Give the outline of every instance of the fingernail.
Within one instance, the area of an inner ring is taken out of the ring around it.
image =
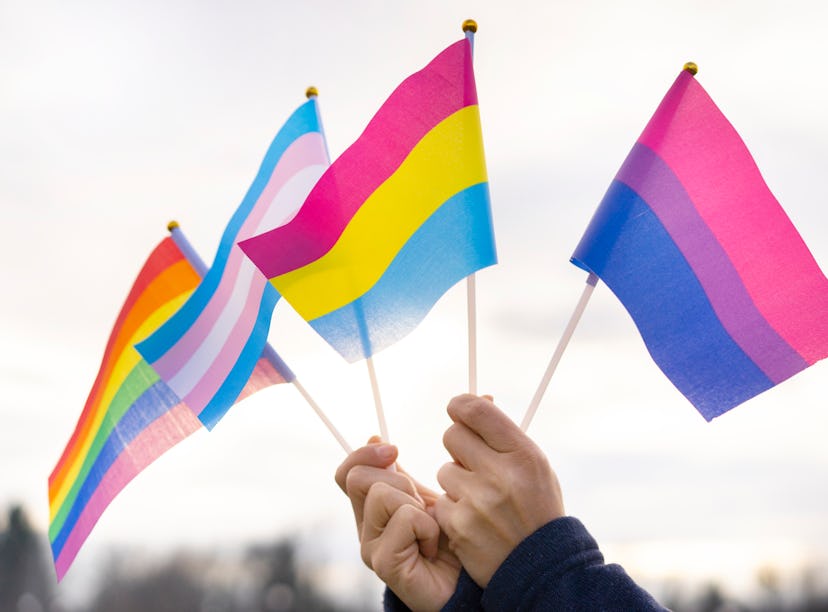
[[[376,451],[380,459],[389,459],[393,457],[396,451],[395,446],[385,444],[378,446],[377,451]]]

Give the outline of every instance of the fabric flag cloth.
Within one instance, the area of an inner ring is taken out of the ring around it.
[[[598,275],[612,290],[632,316],[656,364],[708,421],[783,381],[828,355],[828,282],[797,231],[767,187],[753,159],[739,135],[689,71],[681,72],[634,146],[608,190],[572,257],[573,263]]]
[[[249,190],[225,229],[214,262],[201,283],[184,305],[153,334],[137,345],[138,350],[172,389],[210,430],[234,403],[266,345],[272,312],[280,296],[235,244],[239,240],[273,228],[291,219],[329,163],[327,148],[322,131],[316,100],[313,96],[295,111],[276,135]],[[281,373],[290,382],[293,375],[284,366]]]
[[[154,249],[141,270],[117,318],[106,347],[99,371],[75,429],[49,479],[50,526],[49,536],[58,579],[63,577],[100,516],[115,497],[135,476],[166,451],[200,427],[200,423],[135,350],[133,343],[153,330],[177,309],[199,283],[200,275],[171,238],[167,237]],[[281,381],[281,375],[263,358],[257,365],[242,395]]]
[[[465,39],[448,47],[423,69],[407,78],[388,98],[359,137],[324,173],[291,223],[242,242],[240,246],[288,302],[326,340],[350,362],[370,356],[410,333],[448,289],[469,274],[496,262],[488,185],[470,45]]]

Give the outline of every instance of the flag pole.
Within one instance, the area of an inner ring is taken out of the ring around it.
[[[470,394],[477,395],[477,336],[476,331],[477,327],[476,322],[476,277],[474,272],[466,277],[467,295],[467,315],[468,337],[468,390]],[[477,30],[477,23],[472,19],[466,19],[462,25],[462,29],[469,43],[473,56],[474,46],[474,35]]]
[[[377,378],[372,357],[369,355],[365,360],[368,371],[378,422],[379,424],[381,437],[384,442],[389,442],[390,440],[382,402]]]
[[[385,441],[389,441],[388,431],[381,398],[377,379],[372,359],[369,355],[366,360],[373,397],[382,439]],[[306,393],[303,388],[299,385],[300,390],[323,421],[328,424],[328,420],[315,403]],[[311,86],[306,89],[306,97],[309,99],[318,97],[318,91],[316,87]],[[340,440],[340,444],[347,445],[338,433],[333,434]],[[325,139],[326,153],[327,151],[327,142]],[[318,118],[321,126],[321,117]],[[350,453],[350,447],[346,452]],[[330,160],[330,155],[328,152],[328,157]],[[330,424],[329,428],[334,427]],[[334,428],[331,432],[335,432]]]
[[[201,278],[207,273],[207,266],[184,235],[177,221],[170,221],[167,226],[172,238],[187,260]],[[352,452],[351,447],[309,394],[295,376],[291,382],[319,417],[347,454]],[[266,343],[262,354],[277,371],[287,367],[270,344]]]
[[[598,281],[598,276],[590,272],[580,298],[561,337],[538,387],[524,416],[521,426],[522,431],[526,431],[535,413],[568,344],[577,326]]]

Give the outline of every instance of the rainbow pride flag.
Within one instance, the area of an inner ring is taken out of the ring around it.
[[[405,336],[419,324],[436,302],[456,282],[479,269],[496,263],[488,185],[470,45],[465,39],[446,48],[425,67],[402,82],[373,117],[360,137],[334,162],[316,184],[296,217],[288,224],[240,243],[241,247],[272,284],[303,318],[350,362],[367,357]]]
[[[573,255],[572,262],[598,275],[613,291],[631,315],[657,365],[708,421],[828,356],[828,282],[797,231],[765,183],[753,159],[739,135],[688,70],[680,74],[644,130],[610,186]]]
[[[117,318],[106,347],[99,371],[73,433],[49,478],[49,498],[50,516],[49,537],[58,579],[63,577],[99,518],[118,493],[139,473],[161,455],[200,427],[200,422],[134,349],[134,342],[154,330],[176,310],[198,285],[200,276],[193,264],[188,261],[172,237],[167,237],[153,250],[140,272]],[[265,358],[258,363],[242,396],[269,385],[284,381],[281,375]]]
[[[213,264],[196,290],[177,312],[154,333],[137,345],[137,349],[170,387],[208,428],[212,428],[235,402],[266,344],[272,312],[280,296],[236,245],[236,241],[273,228],[291,219],[330,161],[314,96],[295,111],[276,135],[249,190],[225,229]]]

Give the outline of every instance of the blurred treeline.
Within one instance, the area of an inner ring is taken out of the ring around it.
[[[128,554],[114,553],[100,573],[96,587],[85,604],[69,605],[60,597],[45,535],[32,529],[22,508],[14,505],[5,519],[0,516],[0,612],[221,612],[334,611],[349,612],[379,610],[381,606],[377,592],[364,587],[357,595],[358,604],[334,601],[307,578],[297,561],[298,545],[289,540],[247,548],[232,559],[220,563],[203,553],[178,553],[151,563],[137,561]],[[805,572],[796,585],[783,587],[777,573],[769,567],[758,575],[756,594],[750,601],[741,601],[727,594],[725,586],[716,584],[699,586],[671,584],[664,588],[661,603],[676,612],[828,612],[828,594],[823,576]],[[355,601],[354,593],[350,593],[349,602]]]
[[[297,559],[298,546],[289,540],[250,547],[230,556],[190,552],[175,553],[166,558],[149,560],[121,551],[114,551],[100,570],[86,604],[68,604],[58,587],[46,536],[33,530],[22,507],[14,506],[8,512],[7,518],[0,515],[0,612],[270,612],[293,611],[323,612],[358,612],[380,608],[377,593],[357,584],[348,599],[360,604],[333,601],[306,577]]]

